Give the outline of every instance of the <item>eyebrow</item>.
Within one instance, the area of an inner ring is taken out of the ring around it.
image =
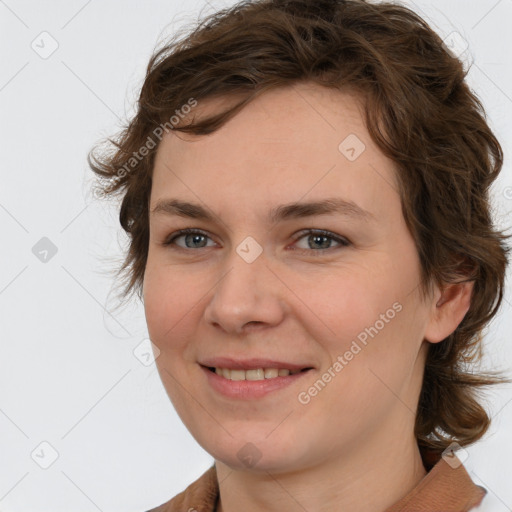
[[[309,202],[294,202],[280,205],[271,209],[267,217],[268,221],[271,225],[286,220],[291,219],[308,217],[317,215],[336,214],[357,220],[367,222],[376,221],[377,219],[373,213],[362,208],[355,203],[338,197]],[[215,216],[199,204],[192,203],[175,199],[162,199],[157,202],[155,206],[151,211],[151,215],[162,214],[209,221],[215,222]]]

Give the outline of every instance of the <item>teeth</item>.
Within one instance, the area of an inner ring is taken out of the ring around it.
[[[231,370],[230,372],[230,376],[229,378],[234,381],[246,380],[245,371],[243,370]]]
[[[246,380],[261,380],[265,379],[264,373],[264,369],[253,369],[244,372],[242,369],[241,374],[242,376],[240,380],[241,380],[245,377]]]
[[[278,376],[278,369],[271,368],[267,368],[264,372],[264,376],[266,379],[269,378],[273,378]]]
[[[263,369],[263,368],[247,370],[220,368],[216,368],[215,373],[227,379],[236,381],[245,380],[263,380],[273,378],[280,376],[286,376],[295,374],[300,372],[300,370],[291,371],[287,369],[267,368]]]

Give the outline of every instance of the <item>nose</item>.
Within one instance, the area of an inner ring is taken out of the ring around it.
[[[211,325],[223,330],[224,333],[240,335],[251,330],[280,325],[285,315],[284,291],[286,288],[269,267],[263,252],[252,262],[247,261],[237,253],[234,248],[232,255],[226,261],[216,285],[213,290],[213,294],[204,311],[205,320]]]

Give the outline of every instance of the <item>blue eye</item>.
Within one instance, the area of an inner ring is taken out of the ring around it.
[[[302,232],[302,236],[300,236],[295,240],[297,241],[304,238],[308,241],[308,247],[315,250],[306,252],[313,252],[317,253],[341,247],[346,247],[350,245],[350,242],[346,239],[325,230],[318,230],[310,229]],[[337,247],[332,247],[332,240],[340,245]],[[329,247],[325,247],[325,241]],[[297,249],[300,251],[305,249]]]
[[[340,247],[331,247],[331,242],[334,241],[342,247],[346,247],[352,244],[346,239],[338,236],[328,231],[322,230],[309,229],[303,230],[295,240],[295,242],[303,238],[307,239],[309,248],[315,250],[299,249],[293,249],[294,251],[314,253],[322,253],[327,250],[339,248]],[[162,245],[170,247],[174,245],[179,249],[187,250],[196,248],[201,249],[209,246],[205,245],[207,239],[211,239],[207,234],[199,230],[188,228],[178,231],[169,237]],[[176,240],[184,238],[186,247],[176,244]],[[193,244],[202,244],[199,246],[194,247]],[[326,242],[329,247],[325,247]],[[312,239],[312,243],[308,242]]]
[[[177,232],[177,234],[171,235],[171,237],[163,243],[164,246],[168,246],[175,245],[175,241],[180,238],[184,237],[187,245],[188,240],[191,244],[198,243],[198,239],[204,238],[209,238],[208,235],[200,231],[192,229],[182,229]],[[184,249],[195,248],[193,247],[183,247],[178,245],[179,248]],[[202,246],[198,248],[202,248],[206,246]]]

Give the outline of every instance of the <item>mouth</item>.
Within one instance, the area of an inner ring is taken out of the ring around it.
[[[206,377],[206,381],[211,389],[215,392],[230,399],[246,401],[251,400],[262,399],[268,395],[274,395],[280,392],[284,393],[285,388],[297,386],[298,381],[302,379],[315,369],[312,367],[296,368],[292,370],[285,368],[251,368],[246,370],[239,368],[228,368],[200,365],[201,369]],[[289,400],[289,395],[282,395],[284,397]]]
[[[308,367],[300,369],[276,368],[255,368],[249,369],[210,367],[202,365],[202,366],[211,372],[216,374],[219,376],[229,380],[238,381],[246,380],[251,381],[266,380],[281,377],[286,377],[288,376],[306,372],[313,369],[312,367]]]

